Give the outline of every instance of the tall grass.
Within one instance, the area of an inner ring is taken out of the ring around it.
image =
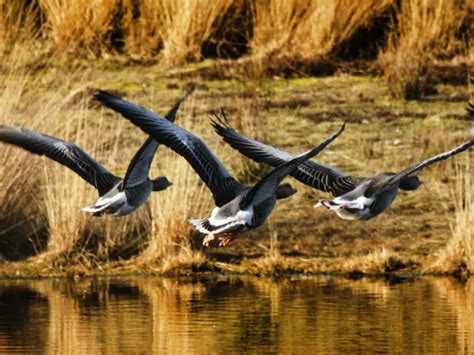
[[[332,55],[360,29],[370,27],[385,10],[395,7],[398,2],[391,0],[370,0],[359,2],[351,0],[218,0],[214,1],[198,0],[77,0],[72,2],[64,0],[34,0],[30,2],[2,0],[0,4],[0,54],[19,41],[39,36],[51,52],[62,55],[95,57],[123,53],[135,59],[146,60],[159,60],[167,66],[176,67],[188,62],[200,61],[209,49],[215,56],[226,55],[220,48],[224,46],[245,47],[237,55],[249,54],[250,63],[242,65],[249,75],[258,76],[270,71],[282,71],[290,69],[296,72],[308,70],[324,72],[332,71]],[[413,97],[425,86],[424,79],[429,71],[429,63],[442,49],[451,48],[456,39],[457,32],[472,7],[467,0],[409,0],[401,2],[389,36],[388,46],[380,58],[388,82],[394,95],[398,97]],[[472,20],[467,19],[463,26],[472,32]]]
[[[145,0],[138,2],[131,0],[125,0],[122,2],[123,10],[122,25],[124,33],[124,37],[125,49],[132,57],[136,57],[142,59],[154,58],[163,45],[162,37],[164,24],[162,20],[162,9],[159,5],[159,2],[155,0]]]
[[[0,157],[0,209],[0,240],[2,252],[15,259],[31,254],[32,250],[40,248],[39,243],[35,243],[35,232],[41,228],[41,223],[38,219],[40,208],[38,202],[38,197],[34,188],[36,183],[40,180],[38,174],[38,165],[29,163],[30,155],[22,150],[8,145],[2,145]],[[25,114],[22,101],[31,84],[31,78],[28,72],[19,68],[23,62],[23,58],[19,57],[12,57],[3,64],[8,68],[0,77],[0,85],[2,89],[0,95],[0,125],[6,125],[18,124],[25,121]],[[29,238],[33,242],[27,242]]]
[[[449,199],[454,205],[454,217],[450,223],[451,237],[446,246],[438,252],[435,258],[427,268],[430,271],[448,273],[453,273],[463,277],[474,272],[474,199],[473,197],[474,185],[472,165],[469,155],[466,154],[463,164],[458,163],[454,165],[453,172],[453,180],[448,187]]]
[[[204,42],[209,39],[215,27],[219,27],[232,3],[240,0],[216,0],[211,2],[204,0],[162,0],[161,5],[163,28],[162,32],[163,48],[161,54],[166,64],[178,65],[190,60],[195,61],[201,59],[201,49]]]
[[[380,61],[389,90],[393,97],[401,99],[416,99],[431,89],[431,77],[435,58],[441,54],[445,54],[456,45],[456,34],[462,24],[467,13],[466,8],[466,1],[436,0],[408,0],[401,2],[396,14],[396,23],[390,34],[387,49],[380,56]]]
[[[210,2],[203,0],[145,0],[136,3],[128,0],[123,2],[124,12],[122,23],[125,34],[125,40],[126,50],[130,52],[132,56],[145,59],[155,57],[158,51],[165,64],[173,66],[179,65],[189,61],[199,61],[202,57],[201,53],[203,45],[226,18],[227,12],[232,5],[239,7],[243,0],[219,0]]]
[[[7,0],[0,0],[0,54],[3,54],[8,51],[18,42],[22,42],[30,40],[36,37],[39,29],[37,25],[37,20],[39,16],[39,10],[34,1],[30,3],[25,1]]]
[[[264,62],[263,66],[273,68],[292,67],[296,68],[302,64],[311,64],[323,59],[333,52],[339,44],[348,39],[355,31],[375,17],[392,4],[392,0],[372,0],[360,2],[348,0],[306,0],[302,1],[294,0],[256,0],[253,9],[253,37],[249,43],[253,56],[257,59]]]
[[[118,10],[118,0],[77,0],[73,1],[61,0],[38,0],[42,10],[45,15],[45,31],[52,40],[57,53],[64,53],[69,54],[84,53],[89,56],[97,56],[105,53],[110,49],[111,33],[113,29],[114,20]]]

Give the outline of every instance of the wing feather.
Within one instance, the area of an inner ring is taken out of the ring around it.
[[[102,92],[99,100],[106,106],[118,112],[151,136],[177,153],[184,157],[212,192],[217,206],[221,206],[233,199],[242,188],[242,185],[235,180],[223,165],[204,143],[195,135],[180,127],[172,123],[160,116],[140,106],[106,93]]]
[[[242,135],[233,129],[226,120],[216,116],[216,119],[211,122],[215,130],[224,140],[227,143],[242,154],[257,162],[265,163],[274,167],[276,167],[294,158],[296,156],[282,150],[246,137]],[[358,178],[347,175],[333,168],[309,160],[299,165],[297,169],[294,170],[289,174],[299,181],[309,186],[325,192],[329,192],[335,196],[339,196],[355,188],[362,178]]]
[[[0,141],[18,146],[32,153],[45,156],[71,169],[99,191],[99,195],[102,196],[118,183],[121,179],[111,173],[93,158],[76,145],[48,135],[24,128],[0,126]]]

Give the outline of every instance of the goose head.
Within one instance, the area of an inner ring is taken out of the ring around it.
[[[416,176],[409,176],[402,179],[401,180],[399,184],[399,188],[403,190],[414,190],[418,188],[423,182]]]
[[[294,188],[288,183],[284,183],[284,184],[279,185],[276,190],[276,198],[278,199],[282,199],[287,198],[291,196],[297,192],[298,191]]]
[[[159,177],[157,178],[152,180],[153,187],[153,191],[161,191],[166,189],[173,184],[171,182],[165,177]]]

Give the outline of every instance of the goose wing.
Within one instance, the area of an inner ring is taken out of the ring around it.
[[[315,156],[340,135],[344,129],[345,125],[344,123],[339,130],[339,131],[334,134],[317,146],[303,154],[293,157],[277,167],[263,178],[247,193],[245,198],[241,204],[241,209],[251,204],[257,205],[262,203],[274,194],[276,189],[283,179],[300,165],[309,159]]]
[[[225,118],[223,120],[216,115],[216,119],[211,122],[216,132],[230,145],[242,154],[257,162],[265,163],[274,167],[276,167],[296,157],[289,153],[279,149],[251,139],[240,134],[231,127]],[[309,160],[301,164],[289,174],[299,181],[309,186],[325,192],[329,192],[335,196],[339,196],[348,192],[355,188],[362,179],[347,175],[337,170]]]
[[[244,187],[233,178],[227,170],[217,158],[199,138],[193,134],[158,115],[140,106],[115,96],[102,92],[100,100],[106,106],[116,111],[129,120],[158,141],[175,151],[186,159],[200,177],[206,184],[213,194],[216,205],[220,207],[235,198]]]
[[[134,156],[129,165],[124,180],[124,187],[130,187],[138,185],[142,183],[148,179],[152,160],[160,144],[153,138],[149,136]],[[174,122],[177,112],[181,104],[193,91],[195,87],[191,87],[183,93],[178,99],[174,105],[166,115],[165,118],[172,122]],[[95,96],[96,100],[103,102],[102,99],[113,95],[103,91],[99,91]],[[153,114],[149,111],[150,114]]]
[[[122,179],[112,174],[93,158],[76,145],[48,135],[24,128],[14,127],[0,126],[0,141],[12,144],[20,147],[32,153],[45,156],[69,168],[75,172],[98,190],[100,197],[107,192]]]
[[[449,151],[445,152],[424,160],[418,163],[412,165],[400,172],[393,178],[398,180],[406,176],[410,175],[423,168],[433,164],[439,161],[445,160],[464,151],[468,149],[474,145],[474,139],[468,141],[457,147]]]
[[[463,144],[449,151],[445,152],[424,160],[418,163],[412,165],[392,177],[384,184],[383,189],[384,191],[394,185],[392,184],[398,183],[402,179],[410,175],[423,168],[442,160],[445,160],[466,150],[474,145],[474,140],[469,140]]]

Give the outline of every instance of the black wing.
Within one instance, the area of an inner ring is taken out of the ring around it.
[[[474,145],[474,140],[469,140],[463,144],[447,152],[442,153],[412,165],[400,172],[400,173],[396,174],[393,180],[399,180],[406,176],[410,175],[423,168],[430,165],[442,160],[445,160],[466,150]]]
[[[98,162],[73,143],[67,142],[51,136],[27,129],[15,127],[0,126],[0,141],[12,144],[20,147],[32,153],[45,156],[69,168],[75,172],[98,190],[100,197],[107,192],[122,179],[112,174]]]
[[[338,132],[337,132],[320,144],[312,149],[285,162],[277,167],[258,182],[247,194],[245,198],[245,201],[241,207],[245,207],[251,203],[258,205],[274,194],[277,187],[285,177],[298,167],[298,166],[316,155],[341,134],[344,130],[345,124],[343,124]]]
[[[216,116],[216,120],[212,120],[212,124],[218,134],[230,145],[239,152],[257,162],[261,162],[276,167],[296,157],[289,153],[279,149],[251,139],[240,134],[233,129],[225,119],[223,120]],[[337,170],[312,161],[307,161],[299,165],[297,169],[294,170],[289,174],[299,181],[305,184],[322,191],[329,192],[335,196],[339,196],[354,189],[362,179],[347,175]]]
[[[380,192],[389,188],[394,184],[399,182],[403,178],[408,176],[423,168],[442,160],[445,160],[464,151],[468,149],[474,145],[474,140],[470,140],[459,146],[447,152],[442,153],[412,165],[392,177],[383,184],[383,189],[379,189]]]
[[[124,187],[129,187],[138,185],[148,179],[149,172],[153,158],[160,144],[152,137],[148,137],[147,139],[134,156],[129,165],[124,180]],[[174,123],[177,112],[182,102],[194,91],[194,87],[191,87],[183,93],[178,99],[174,105],[164,117]],[[114,95],[112,95],[103,91],[99,91],[94,98],[101,102],[101,98]]]
[[[160,116],[140,106],[106,93],[101,93],[100,101],[108,107],[116,111],[129,120],[158,141],[175,151],[186,159],[212,192],[217,206],[221,206],[235,198],[243,186],[234,179],[222,164],[202,141],[198,137],[182,128],[177,126]]]

